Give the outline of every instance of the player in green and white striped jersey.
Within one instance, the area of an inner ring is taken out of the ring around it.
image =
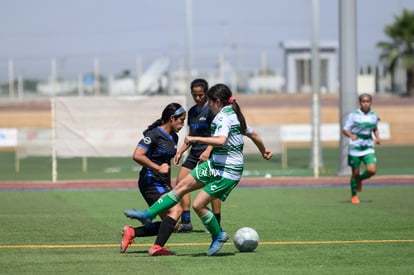
[[[272,156],[272,152],[266,149],[260,136],[256,133],[248,126],[237,102],[232,96],[231,90],[225,84],[217,84],[209,89],[207,95],[209,106],[215,117],[211,125],[212,136],[208,137],[196,136],[187,136],[184,142],[189,144],[197,142],[214,146],[209,160],[199,163],[188,175],[178,182],[174,189],[167,194],[145,211],[129,210],[125,210],[124,214],[128,217],[139,220],[144,223],[150,223],[158,213],[164,212],[179,202],[181,197],[185,194],[198,189],[201,189],[193,201],[193,207],[195,211],[212,236],[212,242],[206,255],[215,255],[229,238],[228,234],[222,230],[215,216],[207,206],[213,199],[218,198],[224,202],[232,190],[236,187],[240,180],[242,175],[244,165],[243,150],[243,135],[249,137],[258,148],[264,159],[269,160]]]
[[[352,174],[350,182],[351,188],[351,202],[355,204],[360,203],[357,193],[362,191],[362,181],[371,177],[376,174],[376,157],[374,147],[375,143],[380,144],[381,142],[378,129],[378,124],[379,118],[376,112],[371,109],[372,102],[372,98],[370,94],[364,93],[359,96],[359,101],[360,107],[349,114],[343,129],[343,134],[350,138],[349,143],[348,164],[352,169]],[[366,169],[361,175],[360,170],[361,162],[365,164]],[[373,138],[373,133],[375,137],[375,141]]]

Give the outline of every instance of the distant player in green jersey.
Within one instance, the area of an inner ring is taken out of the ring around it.
[[[376,174],[377,167],[376,164],[377,163],[374,146],[375,144],[380,144],[381,140],[379,135],[378,126],[379,118],[376,112],[371,109],[372,101],[372,95],[366,93],[359,95],[359,101],[360,107],[349,114],[342,133],[349,138],[349,143],[348,164],[352,169],[352,173],[350,182],[351,188],[351,201],[354,205],[361,203],[356,193],[362,191],[362,181],[371,177]],[[360,170],[361,162],[365,164],[366,169],[361,175]],[[372,138],[374,134],[375,140]]]
[[[229,238],[228,234],[222,230],[215,216],[207,206],[213,199],[218,198],[222,201],[226,200],[230,193],[237,185],[241,179],[244,166],[243,149],[244,142],[243,135],[249,137],[257,147],[264,158],[268,160],[272,157],[272,152],[266,149],[260,136],[256,133],[248,126],[237,102],[232,96],[231,90],[225,84],[217,84],[210,88],[207,93],[209,107],[215,116],[211,125],[212,136],[208,137],[192,136],[187,136],[184,141],[186,143],[200,142],[213,146],[210,158],[208,160],[198,164],[190,173],[177,183],[173,190],[168,193],[145,211],[129,210],[125,210],[124,214],[128,217],[139,220],[145,224],[151,223],[155,216],[165,211],[178,203],[183,195],[196,190],[201,189],[195,198],[193,203],[193,207],[195,211],[212,236],[212,241],[207,254],[208,256],[215,255]]]

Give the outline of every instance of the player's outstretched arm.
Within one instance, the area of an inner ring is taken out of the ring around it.
[[[246,134],[253,142],[256,146],[262,155],[262,157],[266,159],[267,160],[271,159],[272,155],[272,152],[266,149],[266,148],[261,137],[255,132],[253,131],[252,133],[248,134]]]
[[[177,150],[176,156],[175,154],[173,161],[176,166],[178,166],[181,158],[184,153],[191,145],[186,143],[181,144],[183,145]]]

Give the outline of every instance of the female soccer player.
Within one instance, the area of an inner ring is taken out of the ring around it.
[[[184,142],[190,144],[194,142],[200,142],[213,146],[212,153],[210,159],[204,162],[200,163],[165,196],[154,204],[148,209],[144,211],[130,210],[125,210],[124,213],[127,217],[140,220],[143,224],[151,223],[155,216],[165,211],[178,203],[181,197],[185,194],[201,188],[193,203],[193,207],[197,214],[212,236],[212,242],[206,255],[215,255],[229,238],[228,234],[222,230],[216,218],[207,206],[213,199],[218,198],[222,201],[226,200],[230,193],[240,181],[244,167],[243,148],[243,134],[252,139],[264,158],[268,160],[272,157],[272,153],[266,149],[260,136],[256,133],[248,126],[239,106],[236,101],[232,96],[231,90],[224,84],[217,84],[209,89],[207,95],[209,106],[215,116],[211,126],[213,135],[209,137],[187,136]]]
[[[133,159],[142,166],[139,177],[138,184],[139,190],[147,203],[150,206],[157,202],[162,196],[172,190],[170,174],[170,165],[171,159],[175,156],[177,149],[178,137],[177,133],[183,128],[186,115],[185,109],[179,103],[171,103],[163,110],[161,118],[157,120],[146,129],[143,133],[144,137],[139,142],[133,155]],[[159,212],[162,222],[151,223],[143,226],[134,228],[126,225],[123,229],[120,253],[124,253],[135,237],[152,236],[157,235],[155,242],[148,252],[150,256],[174,255],[175,254],[164,247],[165,244],[177,225],[178,226],[177,222],[182,212],[180,205],[177,205]]]
[[[348,117],[343,129],[343,134],[350,138],[349,143],[348,164],[352,169],[352,173],[350,181],[351,191],[351,201],[354,205],[361,203],[356,193],[362,191],[362,181],[371,177],[376,174],[376,158],[372,134],[374,134],[376,144],[380,144],[381,142],[377,126],[379,119],[378,114],[371,109],[372,102],[372,98],[370,94],[364,93],[359,96],[359,101],[360,107],[348,115]],[[360,175],[360,168],[361,162],[365,164],[366,170]]]
[[[208,90],[208,84],[206,80],[202,79],[196,79],[191,82],[190,90],[195,103],[196,104],[189,109],[187,118],[190,136],[199,136],[206,137],[211,136],[210,125],[214,117],[214,115],[208,106],[206,94]],[[189,154],[179,170],[176,182],[178,182],[191,172],[191,170],[196,167],[197,163],[205,161],[210,157],[212,147],[202,143],[194,142],[190,145],[185,143],[179,148],[175,157],[174,158],[174,162],[177,166],[183,154],[190,146],[191,148]],[[181,199],[180,203],[183,211],[177,232],[190,232],[193,228],[191,221],[190,209],[191,199],[190,193],[186,193]],[[213,212],[220,224],[221,221],[221,202],[218,198],[211,202]]]

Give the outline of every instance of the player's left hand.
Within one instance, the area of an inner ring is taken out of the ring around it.
[[[184,143],[188,145],[192,143],[193,142],[193,138],[195,137],[190,136],[186,136],[184,140]]]
[[[263,154],[262,156],[267,160],[271,159],[272,157],[272,153],[273,152],[269,151],[266,150]]]

